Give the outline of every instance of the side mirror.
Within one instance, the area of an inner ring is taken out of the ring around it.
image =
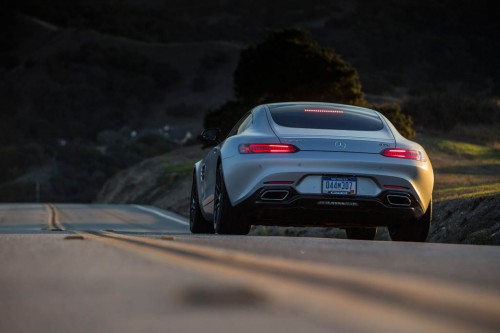
[[[201,139],[206,142],[213,144],[219,144],[220,142],[219,137],[221,132],[220,129],[216,128],[208,128],[210,129],[205,129],[201,134]]]

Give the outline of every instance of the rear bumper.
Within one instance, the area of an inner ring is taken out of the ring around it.
[[[432,167],[429,161],[424,162],[402,159],[388,158],[378,154],[351,153],[345,152],[317,152],[301,151],[294,154],[255,154],[251,156],[239,155],[222,160],[225,181],[231,203],[235,206],[247,201],[269,181],[292,181],[295,189],[305,196],[314,195],[321,196],[321,177],[325,175],[358,177],[358,194],[367,197],[377,197],[387,190],[386,185],[404,186],[425,210],[431,199],[434,180]],[[370,184],[362,182],[367,180]],[[313,190],[312,185],[317,186]]]
[[[251,223],[257,225],[302,226],[323,226],[346,227],[388,226],[403,223],[408,220],[421,217],[424,213],[423,209],[411,193],[400,191],[384,191],[375,197],[353,196],[355,197],[309,194],[300,194],[292,187],[274,187],[262,187],[247,199],[235,206],[239,214],[249,218]]]

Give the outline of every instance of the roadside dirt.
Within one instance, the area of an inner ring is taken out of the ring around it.
[[[500,195],[496,195],[448,200],[436,203],[434,207],[434,213],[431,232],[428,241],[432,242],[493,245],[500,245]]]
[[[200,146],[189,146],[168,153],[164,155],[148,159],[138,164],[119,172],[104,185],[96,200],[97,203],[130,203],[150,205],[164,209],[173,211],[184,216],[189,216],[189,202],[191,187],[191,182],[192,172],[195,162],[202,158],[205,152]]]

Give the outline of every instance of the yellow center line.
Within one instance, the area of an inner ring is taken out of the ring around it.
[[[54,205],[49,203],[50,204],[46,204],[46,206],[50,212],[48,221],[47,222],[47,226],[48,224],[47,230],[54,231],[64,231],[67,229],[61,224],[58,211]]]

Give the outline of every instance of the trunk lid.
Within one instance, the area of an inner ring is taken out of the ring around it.
[[[332,131],[331,135],[304,133],[296,133],[301,131],[295,131],[293,135],[289,133],[283,133],[284,131],[275,132],[282,143],[293,144],[302,151],[337,151],[361,153],[372,153],[377,154],[387,148],[395,148],[396,144],[395,139],[386,135],[365,135],[365,133],[347,133],[337,133],[340,131]]]

